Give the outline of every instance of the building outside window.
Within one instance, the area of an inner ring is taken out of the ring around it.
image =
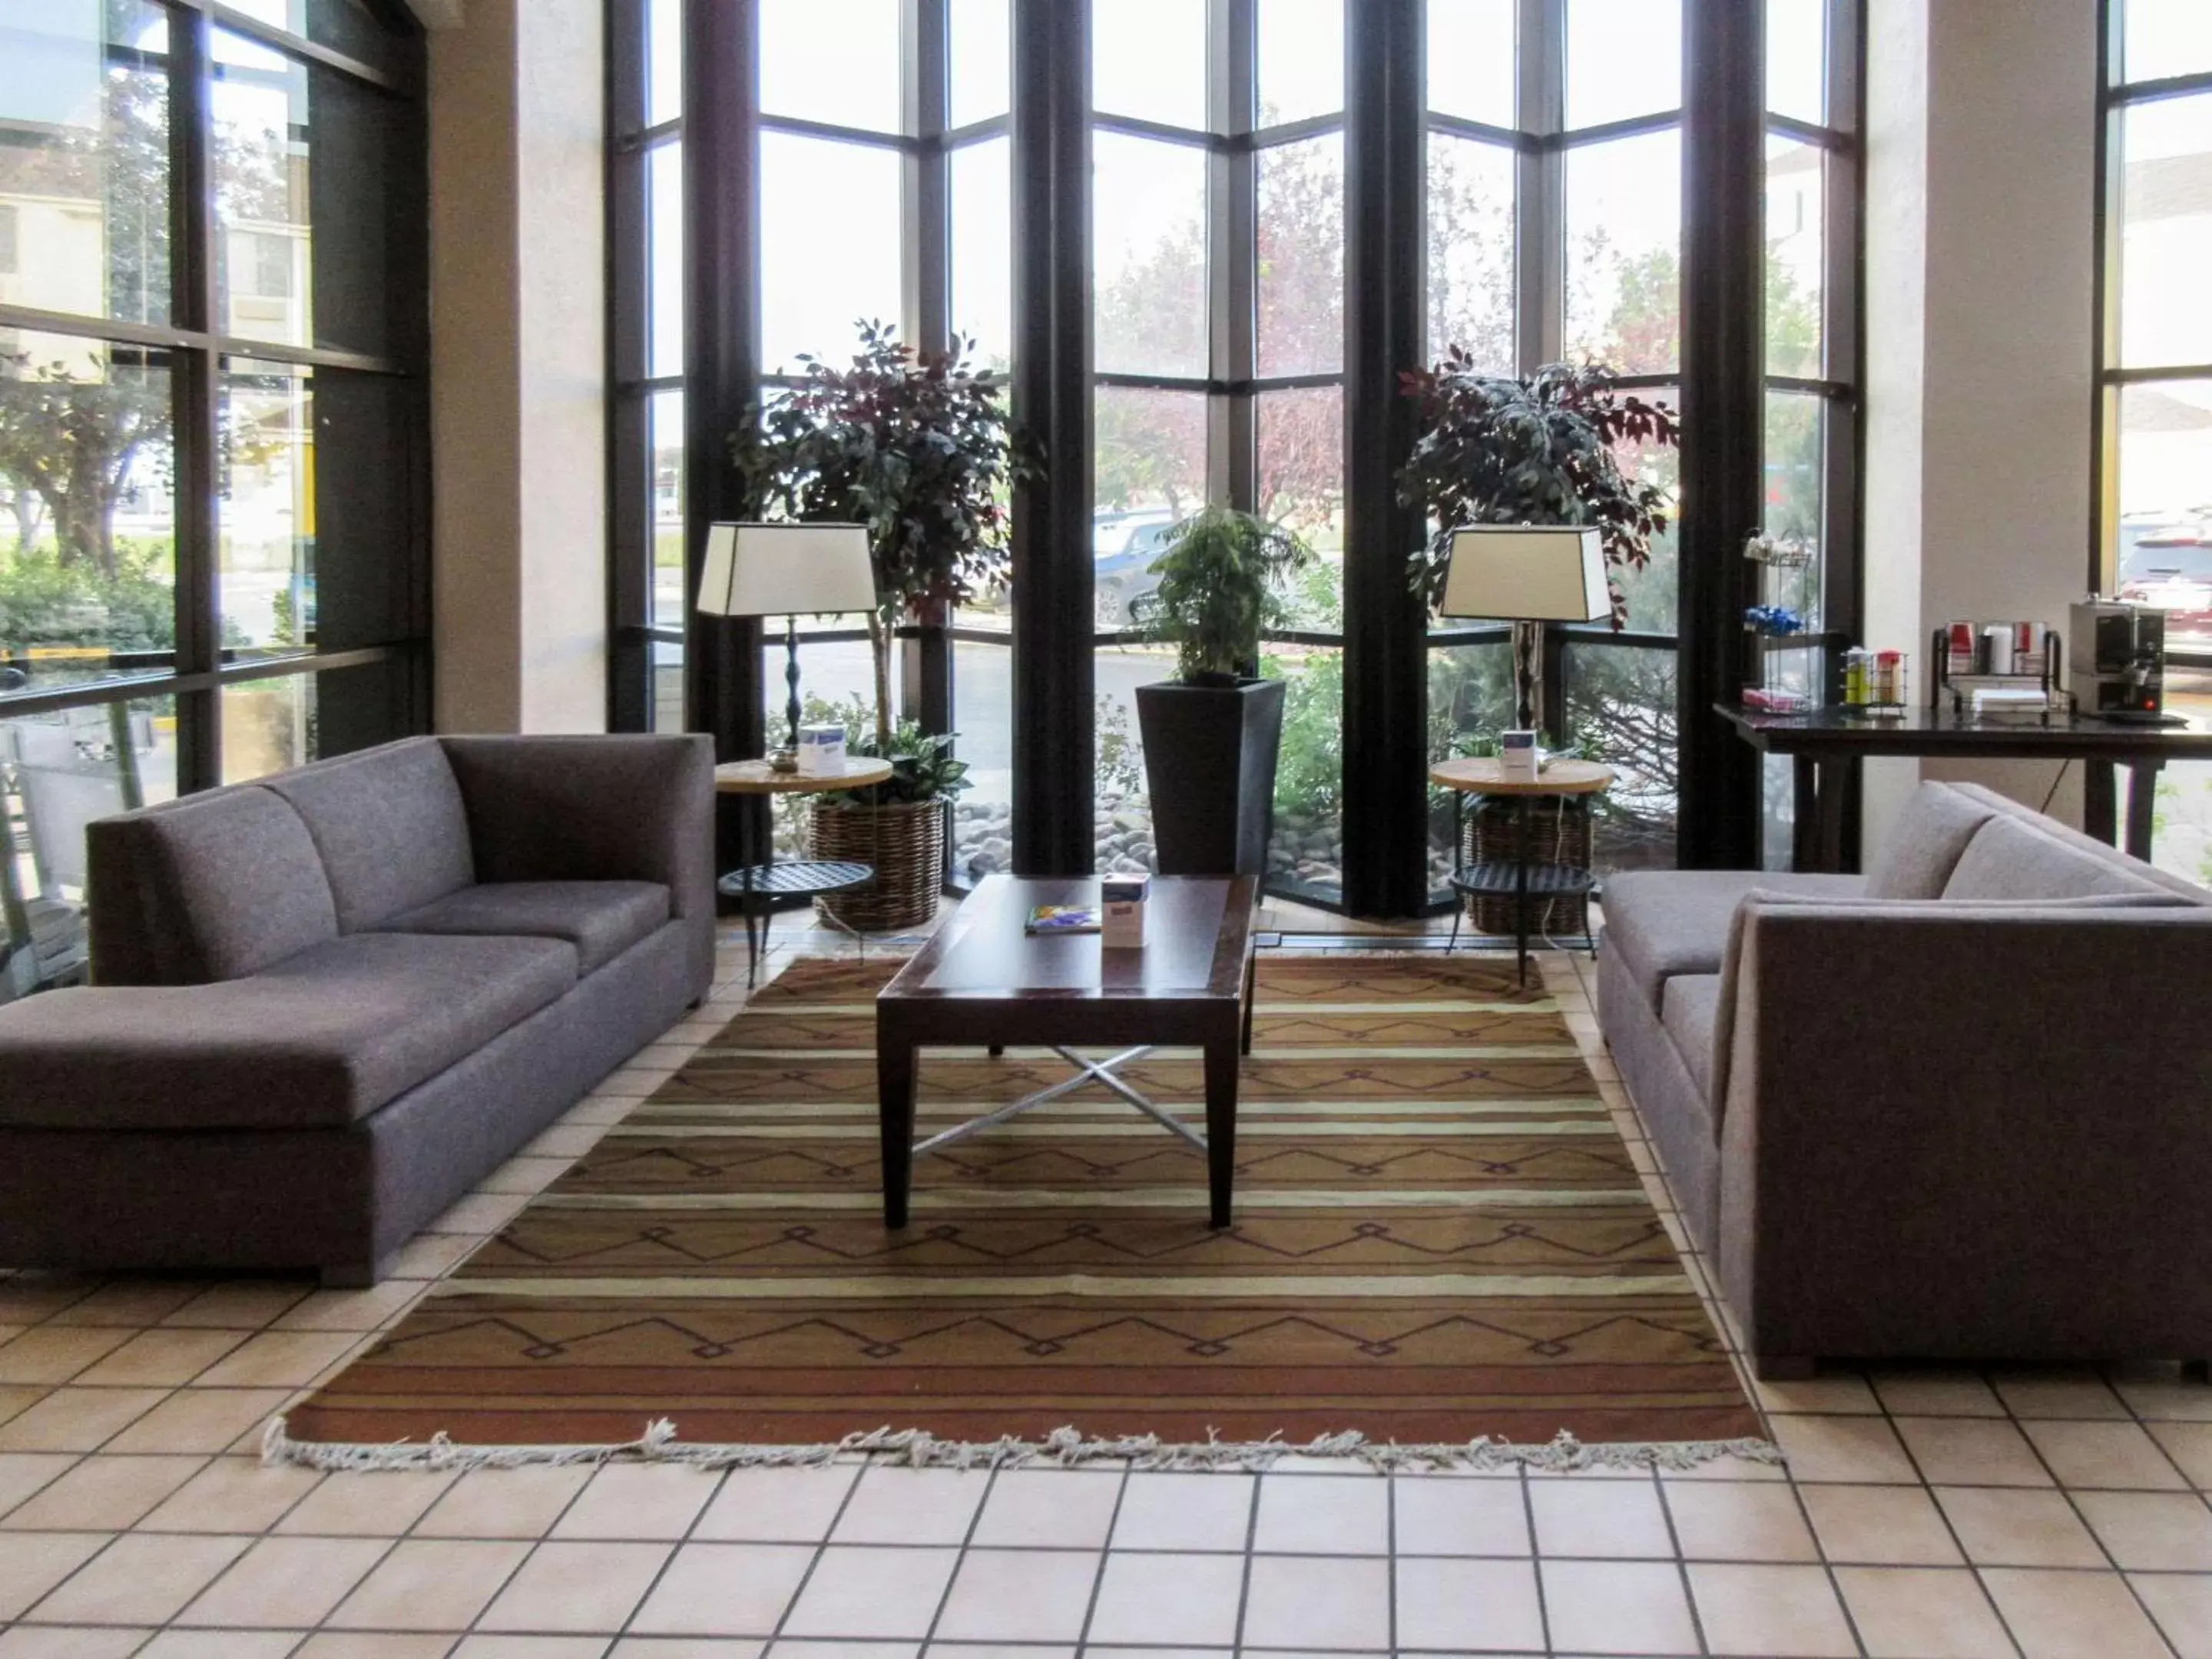
[[[0,4],[0,1001],[82,976],[83,824],[91,818],[420,730],[428,716],[421,40],[404,15],[348,0],[228,9],[104,0],[67,7]]]
[[[2202,273],[2212,254],[2212,15],[2185,0],[2107,0],[2102,222],[2105,234],[2100,373],[2100,520],[2093,585],[2100,591],[2166,611],[2169,703],[2184,713],[2212,714],[2212,326],[2202,302]],[[2159,781],[2156,862],[2191,880],[2212,880],[2212,764],[2171,764]]]

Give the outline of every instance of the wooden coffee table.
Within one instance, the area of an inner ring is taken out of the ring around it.
[[[1256,878],[1154,878],[1144,949],[1103,950],[1099,935],[1029,936],[1024,923],[1035,905],[1097,903],[1097,879],[988,876],[877,998],[878,1057],[885,1224],[906,1226],[914,1159],[1096,1082],[1207,1153],[1212,1225],[1231,1224],[1238,1066],[1250,1043]],[[985,1046],[996,1055],[1010,1044],[1048,1046],[1077,1070],[1071,1079],[918,1143],[914,1140],[919,1050],[928,1046]],[[1156,1046],[1194,1046],[1204,1050],[1206,1128],[1202,1135],[1138,1091],[1115,1073]],[[1074,1052],[1078,1045],[1118,1048],[1108,1060],[1092,1061]]]

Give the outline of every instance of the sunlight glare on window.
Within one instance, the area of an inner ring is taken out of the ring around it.
[[[2212,6],[2204,0],[2124,0],[2123,33],[2123,78],[2130,82],[2212,71]]]
[[[1678,109],[1681,105],[1682,33],[1680,0],[1567,0],[1565,118],[1571,130]]]
[[[1095,8],[1092,19],[1093,105],[1098,112],[1147,120],[1194,131],[1206,127],[1206,0],[1109,0]]]
[[[1257,90],[1261,127],[1335,113],[1345,107],[1345,0],[1259,0],[1257,13]]]
[[[1431,111],[1503,127],[1515,125],[1516,103],[1516,7],[1514,0],[1430,0],[1427,8],[1427,101]]]
[[[897,132],[902,125],[900,0],[759,0],[761,108],[769,115],[809,119],[872,131]]]
[[[1766,0],[1766,106],[1771,112],[1818,125],[1826,119],[1826,33],[1829,23],[1826,0]]]

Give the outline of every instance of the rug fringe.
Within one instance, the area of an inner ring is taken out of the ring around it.
[[[1527,1468],[1553,1474],[1606,1468],[1680,1472],[1723,1457],[1780,1464],[1784,1456],[1774,1443],[1755,1437],[1712,1441],[1583,1443],[1565,1429],[1546,1443],[1521,1443],[1481,1437],[1463,1443],[1400,1445],[1346,1431],[1299,1445],[1275,1437],[1261,1442],[1170,1443],[1153,1436],[1093,1438],[1066,1426],[1037,1441],[1008,1437],[988,1442],[946,1441],[922,1430],[878,1430],[811,1446],[683,1443],[672,1421],[657,1419],[635,1441],[599,1445],[465,1445],[441,1432],[428,1441],[375,1444],[297,1441],[289,1436],[284,1417],[270,1420],[263,1437],[262,1462],[332,1472],[419,1471],[640,1462],[679,1464],[707,1469],[823,1466],[846,1460],[902,1464],[917,1468],[995,1469],[1042,1466],[1073,1468],[1099,1462],[1121,1462],[1136,1470],[1263,1472],[1288,1458],[1339,1460],[1376,1473]]]

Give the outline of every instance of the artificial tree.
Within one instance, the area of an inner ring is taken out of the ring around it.
[[[730,442],[751,517],[861,524],[867,528],[878,601],[868,623],[874,665],[878,753],[890,754],[896,732],[890,693],[890,646],[901,621],[964,605],[1005,583],[1009,571],[1010,489],[1040,471],[1033,447],[1015,428],[995,387],[969,365],[970,342],[956,334],[946,353],[924,353],[896,339],[896,331],[881,322],[862,321],[858,350],[843,368],[806,356],[799,384],[753,411]]]
[[[1672,505],[1661,486],[1633,479],[1623,467],[1621,451],[1633,445],[1676,446],[1680,432],[1673,410],[1619,390],[1613,371],[1601,364],[1551,363],[1522,378],[1480,371],[1465,349],[1455,346],[1437,364],[1401,375],[1402,392],[1419,405],[1421,435],[1399,475],[1400,499],[1428,512],[1436,533],[1410,556],[1410,580],[1433,611],[1442,601],[1454,532],[1478,526],[1586,526],[1600,530],[1615,631],[1626,621],[1620,574],[1648,565],[1652,540],[1666,529]],[[1533,686],[1516,686],[1521,707],[1529,706]],[[1516,663],[1516,675],[1534,676],[1534,663]]]
[[[923,353],[900,342],[887,325],[862,321],[856,353],[842,368],[804,356],[800,383],[752,412],[730,443],[750,518],[861,524],[867,531],[877,603],[867,619],[876,689],[872,732],[854,733],[853,751],[890,759],[894,774],[887,782],[839,796],[817,798],[811,806],[816,857],[867,860],[878,868],[872,886],[821,901],[833,917],[854,927],[896,929],[919,925],[933,914],[943,867],[946,809],[967,769],[951,756],[951,733],[924,733],[915,721],[895,721],[891,695],[890,646],[902,621],[943,615],[1005,583],[1010,568],[1008,496],[1014,483],[1039,471],[1033,447],[1016,430],[994,387],[969,365],[969,342],[955,335],[946,353]]]

